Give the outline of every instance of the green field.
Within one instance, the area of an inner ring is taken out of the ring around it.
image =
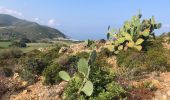
[[[0,42],[0,48],[9,48],[9,45],[11,45],[11,42]]]
[[[76,44],[74,42],[68,41],[53,41],[53,43],[27,43],[27,47],[25,48],[20,48],[22,51],[26,53],[27,52],[29,52],[36,49],[43,48],[51,49],[55,47],[57,46],[55,45],[67,45]],[[3,50],[9,49],[9,45],[11,45],[11,42],[5,41],[0,41],[0,51],[5,51]]]
[[[43,48],[51,48],[56,47],[52,44],[48,43],[27,43],[27,47],[26,48],[22,48],[20,49],[24,52],[28,52],[36,49]]]

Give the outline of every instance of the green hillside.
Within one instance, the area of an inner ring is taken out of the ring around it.
[[[8,39],[15,38],[17,39],[22,37],[25,36],[30,39],[35,39],[35,40],[39,39],[43,39],[48,38],[48,39],[57,38],[66,38],[66,37],[63,33],[56,29],[48,27],[48,26],[39,25],[38,23],[28,21],[20,19],[17,18],[10,15],[2,14],[0,14],[0,39]]]

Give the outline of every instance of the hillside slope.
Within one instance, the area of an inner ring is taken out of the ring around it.
[[[21,37],[25,36],[30,39],[42,39],[46,38],[50,39],[55,38],[66,38],[66,37],[63,33],[56,29],[48,27],[49,26],[44,26],[37,23],[24,20],[14,17],[10,15],[4,14],[0,14],[0,38],[3,39],[8,39],[13,37],[17,38],[21,38]]]

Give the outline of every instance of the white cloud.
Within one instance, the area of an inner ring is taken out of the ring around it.
[[[39,21],[41,19],[37,18],[33,18],[33,21]]]
[[[57,26],[55,25],[59,26],[61,24],[57,23],[58,22],[54,19],[50,19],[47,24],[50,26]]]
[[[20,12],[16,10],[10,9],[0,6],[0,13],[4,14],[8,14],[16,16],[21,16],[24,15]]]
[[[54,26],[56,23],[55,19],[50,19],[48,22],[49,27],[50,26]]]

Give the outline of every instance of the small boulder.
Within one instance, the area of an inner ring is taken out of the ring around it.
[[[59,51],[59,53],[64,53],[68,51],[68,48],[66,47],[62,47]]]

